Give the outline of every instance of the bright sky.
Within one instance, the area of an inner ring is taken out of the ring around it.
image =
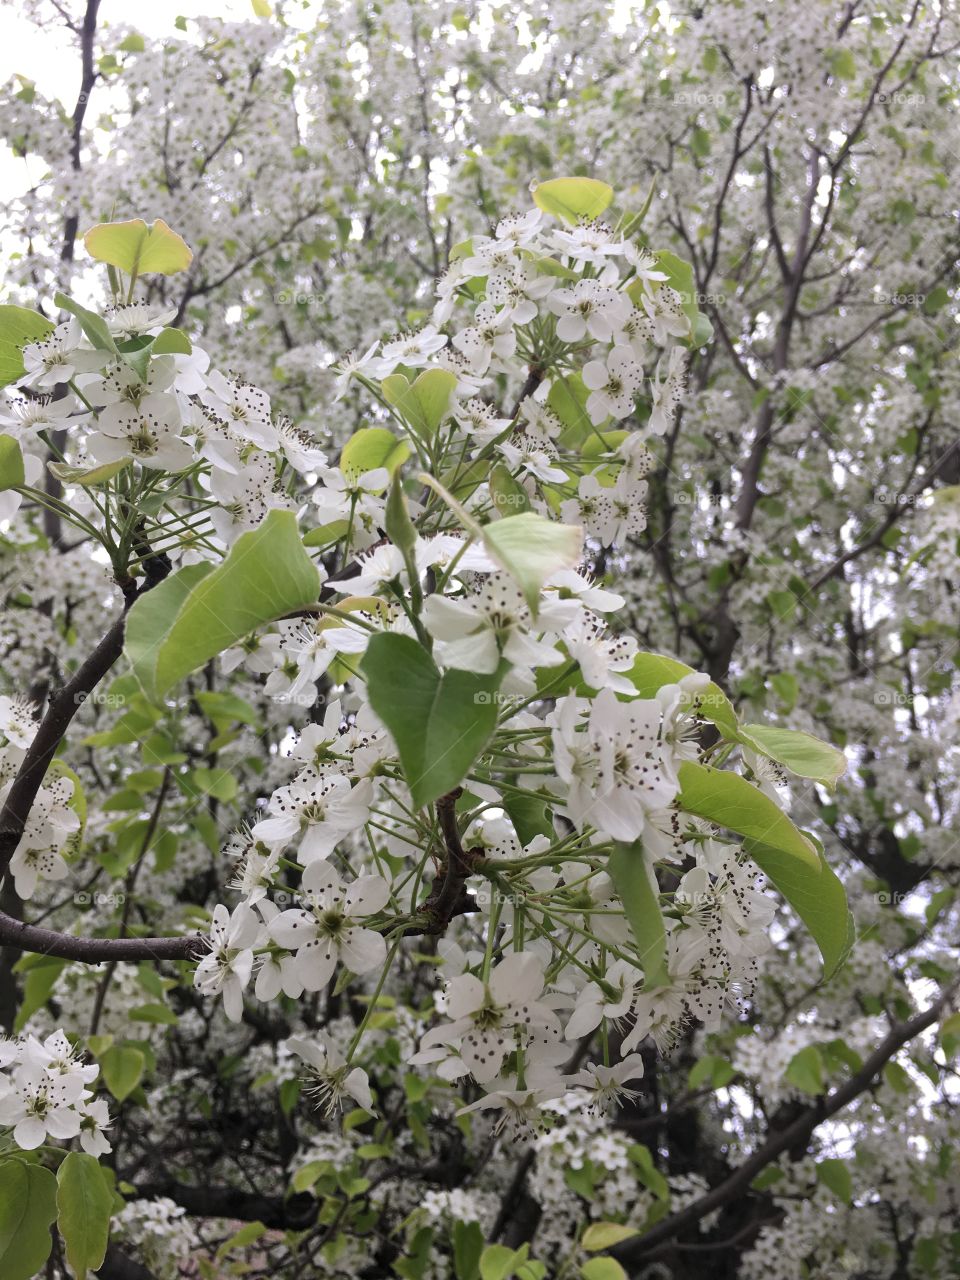
[[[79,90],[80,75],[79,56],[74,38],[61,24],[42,32],[24,17],[17,0],[7,0],[0,8],[0,86],[16,74],[34,81],[43,94],[57,97],[71,113]],[[123,23],[134,27],[148,37],[179,36],[174,24],[179,15],[189,19],[214,14],[230,20],[253,20],[252,0],[142,0],[134,6],[130,0],[102,0],[98,23],[100,30]],[[8,147],[0,143],[0,201],[17,196],[43,175],[44,166],[14,157]]]
[[[0,7],[0,84],[18,72],[34,80],[47,91],[55,90],[63,101],[75,101],[79,74],[76,55],[70,52],[68,34],[59,28],[44,35],[23,17],[15,0]],[[248,20],[254,17],[250,0],[155,0],[142,0],[134,6],[129,0],[102,0],[98,24],[101,28],[122,23],[134,26],[144,34],[156,37],[175,32],[174,23],[178,16],[193,18],[215,14],[231,20]]]

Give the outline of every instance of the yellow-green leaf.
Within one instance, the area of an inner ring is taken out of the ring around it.
[[[398,469],[410,454],[410,445],[396,436],[386,428],[371,427],[361,429],[354,433],[343,447],[340,458],[340,467],[349,483],[354,483],[366,472],[385,467],[391,475]]]
[[[42,1268],[51,1251],[52,1241],[49,1228],[56,1215],[56,1178],[47,1168],[15,1159],[9,1159],[0,1164],[0,1276],[5,1280],[31,1280]]]
[[[42,340],[54,330],[54,323],[38,313],[15,305],[0,305],[0,387],[21,379],[25,373],[22,351],[23,346]]]
[[[612,1247],[639,1234],[638,1229],[624,1224],[607,1222],[600,1222],[589,1225],[581,1238],[581,1246],[589,1252],[594,1252]]]
[[[0,435],[0,491],[5,491],[23,486],[25,482],[24,460],[20,446],[16,439],[8,435]]]
[[[602,215],[614,199],[614,189],[602,181],[585,177],[569,177],[549,180],[532,188],[533,199],[537,206],[545,212],[572,224],[582,219],[593,219]]]
[[[83,239],[88,252],[96,259],[111,265],[133,276],[149,273],[171,275],[186,269],[192,260],[193,254],[183,239],[168,226],[163,219],[158,218],[152,225],[141,219],[96,225],[84,234]]]
[[[181,679],[264,624],[316,603],[320,588],[319,572],[300,540],[295,513],[274,508],[256,529],[241,534],[221,565],[187,565],[136,601],[126,618],[125,651],[140,684],[148,698],[158,702]]]
[[[84,1280],[88,1273],[95,1271],[102,1265],[106,1252],[114,1198],[112,1190],[96,1157],[72,1150],[63,1160],[57,1173],[57,1226],[64,1243],[67,1259],[77,1280]]]
[[[847,762],[844,753],[830,744],[804,732],[757,724],[746,724],[740,727],[738,737],[741,742],[763,755],[783,765],[798,776],[815,780],[833,789],[846,768]]]
[[[564,525],[531,512],[523,512],[482,526],[481,537],[490,555],[518,583],[532,612],[537,613],[540,592],[544,582],[558,570],[576,567],[582,554],[583,532],[579,526]]]

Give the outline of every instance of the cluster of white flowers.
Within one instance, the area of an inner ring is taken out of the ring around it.
[[[50,1139],[62,1141],[78,1139],[85,1152],[98,1157],[111,1149],[103,1131],[110,1125],[107,1102],[96,1098],[89,1086],[99,1073],[99,1066],[82,1062],[61,1029],[41,1040],[30,1034],[18,1040],[0,1040],[0,1125],[11,1129],[14,1143],[23,1150],[34,1150]]]
[[[70,776],[51,776],[39,790],[26,821],[23,833],[9,863],[17,894],[24,899],[32,897],[40,880],[62,881],[70,871],[62,853],[82,827],[79,815],[70,805],[74,792],[74,783]],[[39,724],[37,710],[27,698],[17,695],[12,697],[0,695],[0,738],[5,739],[0,749],[0,805],[5,800],[13,780],[36,733]]]
[[[681,394],[693,320],[658,256],[632,236],[593,219],[559,222],[536,207],[457,247],[425,328],[376,342],[333,368],[338,399],[355,389],[377,402],[378,426],[353,435],[334,466],[312,436],[275,415],[266,391],[220,372],[170,324],[174,315],[138,304],[118,305],[98,324],[82,311],[24,350],[23,400],[10,399],[0,421],[14,432],[26,456],[40,460],[52,429],[66,433],[65,467],[71,514],[102,540],[115,564],[132,550],[140,573],[159,555],[182,565],[216,559],[275,508],[295,512],[314,549],[324,593],[314,608],[237,643],[220,657],[224,672],[245,670],[271,699],[309,709],[338,685],[340,695],[284,749],[295,776],[284,779],[224,850],[236,863],[237,905],[216,904],[195,986],[239,1022],[250,987],[258,999],[297,998],[352,975],[383,981],[405,933],[435,926],[465,941],[447,954],[441,1021],[424,1035],[412,1060],[450,1081],[470,1075],[486,1092],[466,1110],[498,1108],[522,1129],[566,1089],[586,1090],[597,1107],[609,1106],[643,1070],[636,1048],[646,1035],[665,1048],[692,1018],[717,1027],[725,1005],[751,989],[773,908],[739,850],[679,807],[682,765],[699,760],[706,677],[691,672],[638,697],[636,640],[607,630],[625,599],[591,577],[588,548],[619,547],[644,528],[646,480],[654,459],[645,442],[668,431]],[[468,772],[454,822],[469,851],[461,878],[468,910],[429,916],[454,840],[414,798],[393,737],[369,704],[362,663],[373,636],[419,641],[440,674],[488,677],[497,712],[494,739]],[[77,825],[66,777],[43,788],[13,866],[21,893],[67,872],[58,850]],[[327,1108],[348,1096],[370,1112],[377,1104],[357,1058],[367,1019],[346,1047],[294,1036],[287,1047],[308,1065]],[[548,539],[534,590],[477,530],[523,512],[541,530],[560,515],[564,551]],[[607,861],[617,847],[630,847],[662,926],[656,962],[628,920]],[[468,511],[442,487],[402,499],[414,524],[405,547],[384,538],[393,473],[411,456],[461,498]],[[571,1042],[600,1030],[602,1057],[565,1076]],[[32,733],[31,709],[11,703],[2,709],[12,752]],[[656,864],[685,864],[675,893],[661,896]],[[338,550],[350,567],[331,577],[320,557]],[[537,813],[526,823],[514,811],[517,797],[533,800]],[[424,874],[431,862],[439,869],[433,892],[424,899]],[[511,411],[493,404],[505,386],[517,404]]]
[[[183,1208],[164,1196],[150,1199],[133,1199],[128,1201],[112,1220],[112,1230],[120,1242],[129,1241],[135,1246],[138,1259],[160,1280],[178,1280],[199,1242],[197,1233]]]

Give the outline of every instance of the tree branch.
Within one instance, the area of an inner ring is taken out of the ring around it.
[[[671,1239],[684,1229],[698,1222],[714,1210],[723,1206],[748,1189],[754,1178],[785,1151],[807,1141],[818,1126],[848,1105],[869,1088],[877,1075],[900,1048],[936,1022],[960,985],[960,978],[949,985],[928,1009],[906,1022],[895,1024],[860,1069],[828,1096],[809,1108],[785,1128],[772,1134],[759,1149],[717,1186],[682,1210],[657,1224],[638,1240],[625,1244],[614,1252],[625,1263],[646,1256],[654,1246]]]

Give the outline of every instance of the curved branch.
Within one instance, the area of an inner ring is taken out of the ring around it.
[[[813,1106],[807,1109],[787,1127],[772,1134],[760,1148],[724,1180],[703,1196],[672,1216],[660,1222],[638,1240],[627,1243],[613,1251],[623,1261],[632,1261],[647,1255],[654,1246],[670,1240],[682,1230],[697,1223],[714,1210],[726,1205],[738,1195],[746,1192],[754,1178],[785,1151],[801,1143],[806,1143],[818,1126],[848,1105],[868,1089],[882,1069],[900,1048],[936,1022],[960,985],[960,978],[949,985],[928,1009],[906,1022],[895,1024],[880,1044],[851,1078]]]
[[[105,961],[130,961],[176,959],[192,960],[200,958],[208,949],[207,939],[199,934],[165,937],[144,937],[102,938],[80,937],[25,923],[0,911],[0,944],[24,951],[86,963],[99,963]]]

